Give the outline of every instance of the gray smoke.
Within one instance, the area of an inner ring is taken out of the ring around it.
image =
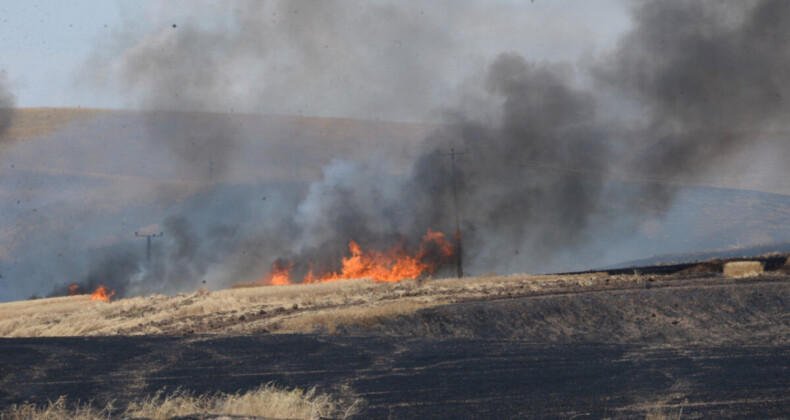
[[[299,208],[299,218],[306,228],[300,241],[310,260],[316,258],[314,249],[325,250],[354,238],[364,238],[373,243],[404,237],[414,241],[428,228],[452,231],[451,173],[448,160],[437,155],[452,148],[465,152],[458,165],[466,259],[477,273],[491,269],[540,271],[579,268],[594,263],[598,254],[590,246],[634,229],[642,214],[660,213],[670,205],[676,191],[672,181],[687,182],[712,172],[718,160],[765,141],[765,133],[784,128],[790,57],[789,30],[782,20],[790,6],[782,1],[743,2],[648,2],[638,3],[633,10],[635,28],[622,39],[615,51],[595,61],[588,84],[569,65],[531,62],[516,54],[502,54],[487,70],[486,87],[491,103],[500,104],[494,118],[477,118],[475,114],[452,112],[445,126],[426,140],[425,152],[406,179],[381,179],[369,165],[335,163]],[[618,104],[635,107],[622,116],[616,115]],[[578,255],[575,261],[561,260],[574,251]]]
[[[784,20],[790,11],[790,4],[780,0],[748,1],[702,1],[644,2],[633,9],[635,29],[621,41],[617,50],[599,70],[599,76],[629,100],[640,105],[648,117],[646,124],[634,136],[635,160],[649,172],[668,174],[703,171],[707,169],[706,163],[747,144],[759,142],[761,134],[786,127],[784,122],[788,113],[788,99],[790,92],[790,74],[786,71],[790,63],[790,29]]]
[[[415,244],[428,229],[453,233],[450,158],[438,155],[452,148],[466,153],[457,161],[462,227],[470,271],[541,271],[578,268],[595,263],[598,246],[621,239],[645,215],[668,207],[676,190],[663,181],[695,179],[711,173],[715,162],[763,140],[761,132],[784,129],[789,85],[790,31],[781,18],[789,15],[790,3],[777,0],[749,1],[646,1],[633,4],[633,28],[620,41],[615,50],[590,60],[587,67],[531,61],[515,53],[503,53],[485,69],[484,85],[460,88],[484,96],[485,111],[462,107],[446,110],[444,122],[424,143],[419,158],[407,172],[389,168],[384,160],[359,162],[337,159],[324,168],[324,177],[307,187],[285,187],[260,210],[255,187],[234,189],[218,184],[169,209],[164,219],[165,238],[158,244],[163,257],[148,267],[130,250],[120,270],[105,272],[108,259],[97,258],[94,270],[124,294],[176,290],[194,286],[199,278],[222,284],[261,277],[276,260],[294,261],[303,273],[310,262],[331,270],[343,254],[350,239],[379,249],[400,242]],[[161,30],[137,43],[121,38],[120,77],[140,108],[231,112],[235,103],[248,110],[266,111],[274,101],[292,113],[403,116],[417,106],[422,92],[444,80],[421,53],[441,61],[456,46],[442,29],[410,24],[416,11],[381,3],[362,10],[336,1],[316,2],[235,2],[227,25],[204,27],[181,24]],[[221,175],[233,163],[238,130],[223,117],[172,113],[151,115],[150,133],[197,177],[212,160]],[[380,95],[357,95],[351,87],[382,90]],[[411,46],[411,54],[401,54],[393,45]],[[360,47],[359,37],[382,41]],[[107,257],[116,260],[125,247]]]
[[[426,110],[423,99],[443,85],[430,70],[433,65],[445,65],[451,58],[446,55],[456,46],[449,32],[433,27],[442,21],[453,24],[462,10],[469,12],[469,2],[454,2],[454,6],[424,4],[417,8],[388,2],[368,2],[290,0],[286,1],[241,1],[215,8],[210,16],[176,13],[178,21],[169,22],[142,39],[127,32],[119,32],[108,54],[103,50],[90,64],[97,79],[110,74],[121,81],[122,93],[130,94],[134,105],[164,109],[224,112],[255,112],[316,115],[398,119],[411,117],[415,108]],[[173,14],[172,7],[164,5],[161,14]]]
[[[455,12],[428,5],[415,9],[385,4],[358,6],[342,1],[313,2],[309,1],[239,1],[222,10],[207,23],[189,18],[166,24],[141,39],[123,30],[99,50],[86,68],[89,81],[104,80],[107,86],[118,85],[133,107],[150,111],[146,118],[147,135],[161,146],[161,153],[171,157],[177,175],[201,184],[190,199],[167,206],[162,213],[164,237],[154,241],[156,259],[149,264],[140,258],[141,240],[125,242],[95,253],[95,260],[81,284],[83,290],[94,286],[92,278],[99,278],[120,296],[154,292],[171,292],[200,286],[201,280],[226,285],[234,281],[257,280],[269,271],[272,261],[281,256],[302,255],[305,247],[315,249],[315,244],[297,240],[308,236],[316,222],[293,216],[300,207],[299,198],[308,191],[305,185],[274,186],[269,188],[227,184],[228,175],[239,156],[240,131],[231,115],[238,110],[331,116],[352,115],[373,119],[382,116],[406,119],[436,85],[430,66],[443,58],[433,53],[450,50],[451,41],[426,22],[452,18]],[[280,157],[298,162],[298,153],[290,152]],[[338,261],[346,247],[341,245],[336,254]],[[267,142],[264,132],[258,142]],[[342,237],[353,236],[353,229]]]
[[[0,71],[0,144],[4,144],[6,142],[5,135],[6,130],[9,128],[13,114],[13,109],[15,105],[15,97],[10,91],[6,77],[5,72]]]

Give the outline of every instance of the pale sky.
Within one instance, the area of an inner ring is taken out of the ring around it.
[[[92,54],[110,62],[121,59],[121,52],[108,49],[115,42],[131,47],[137,42],[167,29],[173,24],[183,27],[212,27],[229,18],[228,2],[202,1],[136,1],[78,0],[65,2],[60,0],[1,0],[0,51],[0,71],[4,72],[20,107],[52,106],[57,107],[136,108],[135,98],[126,94],[123,86],[92,86],[93,75],[86,78],[81,73]],[[629,21],[623,2],[615,0],[580,1],[564,0],[506,1],[481,1],[466,1],[464,8],[455,8],[452,0],[447,6],[448,32],[454,43],[439,71],[444,73],[448,88],[482,69],[500,52],[516,52],[534,60],[564,60],[575,62],[588,54],[611,48],[620,33],[627,29]],[[245,105],[241,99],[238,107],[251,112],[295,113],[305,107],[292,104]],[[433,106],[438,106],[448,100],[439,89],[423,100]],[[444,30],[443,13],[440,9],[428,24],[440,34]],[[323,90],[317,94],[334,95],[323,83],[313,88]],[[356,113],[354,109],[339,108],[336,113]],[[429,6],[414,0],[414,10]],[[321,108],[308,109],[304,113],[321,114]],[[408,3],[397,2],[399,8],[409,8]],[[317,93],[308,91],[305,96],[315,97]],[[365,39],[359,39],[360,47],[364,47]]]

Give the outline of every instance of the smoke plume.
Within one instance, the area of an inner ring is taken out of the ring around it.
[[[10,91],[6,77],[5,72],[0,71],[0,144],[5,144],[5,131],[9,128],[13,114],[13,110],[15,103],[15,97]]]
[[[458,163],[463,229],[466,233],[466,258],[478,272],[490,267],[507,270],[565,269],[573,264],[557,259],[591,243],[608,230],[629,230],[624,224],[638,220],[640,213],[653,213],[670,205],[675,189],[671,183],[696,179],[714,170],[717,159],[740,152],[742,148],[759,144],[769,132],[786,127],[789,50],[787,41],[790,31],[781,20],[790,6],[778,0],[753,3],[688,1],[684,2],[643,2],[633,7],[634,29],[625,35],[616,50],[594,61],[589,84],[579,83],[580,76],[569,65],[531,62],[516,54],[503,54],[488,67],[485,88],[498,110],[494,118],[481,120],[472,115],[452,113],[444,127],[426,140],[424,152],[406,179],[382,180],[365,165],[352,166],[336,163],[300,206],[298,217],[306,227],[299,242],[322,250],[355,237],[391,240],[393,235],[414,239],[427,228],[452,229],[451,166],[436,154],[453,148],[467,152]],[[615,106],[605,101],[637,105],[626,118],[611,114]],[[584,264],[594,264],[595,251]]]
[[[648,120],[635,137],[636,161],[650,172],[667,174],[703,171],[707,169],[707,163],[746,144],[758,142],[760,134],[786,128],[784,121],[788,111],[787,99],[790,92],[790,75],[786,70],[790,60],[790,29],[783,21],[790,9],[790,3],[774,0],[765,0],[756,2],[712,1],[645,2],[633,10],[635,29],[622,39],[616,52],[600,70],[599,76],[627,99],[643,108]]]
[[[606,242],[626,239],[642,217],[669,207],[675,190],[671,183],[703,178],[719,170],[714,163],[767,139],[765,133],[784,129],[790,85],[790,30],[782,18],[790,14],[790,3],[779,0],[748,1],[639,1],[632,6],[633,26],[613,49],[576,65],[532,61],[516,53],[503,53],[485,68],[482,85],[461,86],[456,96],[479,95],[488,109],[476,110],[461,105],[445,109],[443,122],[425,141],[412,168],[392,168],[384,158],[361,162],[338,158],[323,168],[323,177],[307,186],[282,186],[266,192],[265,210],[245,197],[263,195],[253,189],[213,183],[165,212],[159,258],[147,266],[138,253],[120,243],[106,258],[97,258],[83,284],[100,277],[122,295],[192,288],[200,278],[221,285],[261,277],[275,261],[290,260],[302,274],[310,264],[331,268],[345,254],[350,239],[378,249],[399,242],[415,244],[428,229],[453,232],[452,168],[446,151],[464,152],[456,161],[460,216],[469,271],[542,271],[581,268],[594,264]],[[242,109],[266,112],[276,102],[291,113],[402,118],[419,105],[420,94],[444,83],[442,71],[432,71],[431,60],[442,62],[459,46],[442,30],[412,23],[415,10],[378,3],[364,10],[333,1],[235,2],[227,24],[208,26],[172,25],[135,42],[120,36],[113,51],[119,58],[108,72],[117,76],[141,109],[232,112],[235,103]],[[211,160],[221,176],[234,162],[240,129],[221,117],[184,113],[151,116],[150,133],[194,177],[201,177]],[[387,41],[373,45],[358,41],[367,38]],[[404,54],[394,46],[411,46],[411,53]],[[381,91],[371,97],[357,91]],[[427,8],[420,13],[440,14]]]

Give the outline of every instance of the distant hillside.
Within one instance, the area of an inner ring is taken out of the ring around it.
[[[206,127],[221,127],[221,131],[232,138],[217,140],[227,143],[227,153],[231,153],[233,166],[228,181],[303,181],[320,177],[322,167],[334,158],[357,160],[379,155],[398,167],[405,167],[416,155],[419,144],[433,127],[427,125],[334,118],[193,112],[153,111],[128,111],[73,108],[22,108],[15,111],[6,137],[13,142],[37,139],[46,143],[26,147],[36,150],[35,164],[20,162],[27,170],[58,171],[71,174],[78,174],[175,179],[185,175],[173,173],[171,156],[160,156],[168,153],[168,138],[161,133],[170,131],[174,135],[189,135],[189,131],[198,133]],[[209,162],[193,162],[193,166],[206,169],[207,177]],[[49,159],[47,150],[56,155]],[[116,162],[115,157],[122,157],[124,161]],[[140,161],[148,161],[149,165],[141,165]],[[41,147],[47,148],[42,155]]]
[[[118,110],[83,108],[20,108],[14,109],[11,124],[6,134],[9,139],[18,140],[45,137],[71,124],[85,123],[98,116],[108,116],[129,118],[131,122],[145,122],[145,118],[181,116],[188,115],[198,120],[225,120],[238,125],[259,128],[272,125],[291,130],[293,134],[304,136],[325,136],[326,140],[337,141],[346,141],[363,138],[372,139],[382,133],[389,136],[396,132],[405,140],[420,140],[430,126],[421,124],[381,121],[373,121],[351,119],[233,113]]]
[[[87,120],[101,113],[116,112],[107,110],[78,108],[21,108],[14,110],[10,126],[5,135],[10,141],[17,141],[34,138],[44,137],[70,124]]]
[[[600,261],[598,267],[612,268],[684,262],[688,261],[760,255],[771,252],[790,252],[790,196],[749,190],[703,187],[677,187],[672,207],[652,218],[644,221],[628,242],[612,245],[613,250],[611,259]]]

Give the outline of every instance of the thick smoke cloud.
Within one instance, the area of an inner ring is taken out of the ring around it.
[[[717,170],[712,163],[761,141],[761,133],[786,128],[790,31],[781,18],[790,15],[790,4],[777,0],[750,1],[644,1],[633,6],[633,29],[622,38],[615,50],[592,59],[589,69],[564,63],[533,62],[516,53],[503,53],[487,67],[483,85],[460,88],[477,92],[482,87],[489,110],[469,113],[467,108],[447,109],[445,123],[430,136],[413,167],[395,176],[384,161],[352,162],[338,158],[325,168],[323,178],[303,190],[286,188],[266,203],[266,214],[242,199],[237,207],[231,203],[251,192],[215,185],[169,211],[163,226],[167,237],[159,244],[163,257],[148,267],[130,252],[126,263],[110,264],[99,257],[94,270],[124,294],[184,289],[207,277],[219,284],[259,278],[275,260],[292,260],[303,273],[308,262],[329,268],[345,254],[349,239],[380,249],[399,241],[415,244],[428,228],[452,233],[452,176],[448,159],[438,154],[453,149],[466,152],[457,163],[466,260],[473,272],[562,270],[595,263],[595,247],[620,238],[642,214],[668,207],[675,191],[664,180],[688,180]],[[322,115],[343,111],[396,115],[416,105],[416,93],[442,81],[443,74],[431,71],[425,60],[393,51],[392,38],[442,57],[457,46],[440,31],[409,24],[413,11],[377,4],[364,11],[331,2],[235,3],[229,26],[166,28],[123,50],[116,72],[143,109],[230,111],[235,102],[247,109],[264,110],[269,101],[281,101],[288,109]],[[220,175],[231,162],[238,131],[220,118],[203,121],[194,113],[169,118],[153,117],[150,131],[197,176],[213,160]],[[352,76],[361,90],[384,88],[376,100],[347,91]],[[353,38],[379,32],[388,43],[361,47]],[[570,262],[563,259],[576,252],[589,258]],[[271,62],[284,71],[271,74]],[[277,43],[290,45],[285,56]],[[309,96],[323,90],[327,97]],[[103,272],[112,265],[122,269]]]
[[[635,29],[622,40],[610,63],[604,66],[599,75],[624,95],[644,107],[649,119],[638,135],[638,162],[651,172],[671,174],[707,170],[705,162],[732,152],[734,148],[760,140],[760,134],[781,128],[788,113],[788,95],[790,91],[790,74],[786,71],[790,63],[790,29],[784,20],[790,11],[790,3],[776,0],[765,0],[756,2],[708,1],[646,2],[636,7],[633,12]]]
[[[90,67],[93,78],[121,81],[122,91],[132,98],[132,104],[161,109],[318,115],[331,117],[351,115],[367,119],[405,119],[414,117],[414,108],[427,112],[423,102],[446,83],[435,77],[432,67],[444,66],[453,59],[449,55],[458,46],[451,35],[455,29],[442,30],[433,26],[442,22],[452,25],[470,13],[470,2],[453,2],[453,6],[424,4],[419,7],[386,2],[366,2],[289,0],[285,1],[238,1],[210,9],[211,16],[175,14],[183,21],[168,23],[141,39],[134,33],[122,31],[106,49],[97,54]],[[163,5],[162,15],[171,13],[174,6]]]
[[[407,118],[437,82],[429,67],[444,59],[439,52],[449,52],[451,41],[421,19],[453,18],[453,14],[426,4],[418,9],[382,4],[359,6],[345,2],[273,1],[241,1],[222,9],[207,26],[194,19],[169,23],[141,39],[123,30],[97,52],[87,69],[90,81],[105,80],[109,86],[115,83],[136,108],[150,111],[146,119],[149,137],[161,145],[161,153],[171,157],[176,174],[202,185],[186,203],[176,203],[165,210],[160,226],[166,237],[155,241],[155,260],[150,264],[140,259],[139,244],[123,242],[109,250],[98,251],[82,287],[94,287],[92,278],[99,278],[121,296],[147,292],[170,292],[198,286],[202,280],[226,285],[231,281],[254,280],[266,274],[274,257],[301,255],[317,247],[312,238],[319,220],[310,214],[310,202],[299,204],[295,197],[304,193],[305,186],[293,185],[263,192],[253,187],[232,187],[224,182],[236,158],[241,135],[232,119],[220,114],[241,111],[267,112],[273,109],[292,114],[355,115],[372,119],[385,115],[395,119]],[[343,238],[362,232],[362,228],[346,232]],[[299,153],[289,153],[282,158],[291,159]],[[375,206],[364,217],[372,219]],[[315,257],[328,261],[327,257],[316,252]],[[376,176],[386,183],[385,173]],[[329,202],[318,205],[328,210]],[[249,200],[263,195],[265,200]]]
[[[503,54],[488,69],[487,87],[490,94],[502,101],[500,117],[489,124],[457,115],[425,141],[425,151],[410,172],[402,177],[388,176],[375,166],[338,161],[326,169],[324,180],[314,185],[298,209],[297,220],[303,228],[299,242],[308,260],[315,260],[328,249],[344,252],[338,245],[353,240],[379,247],[401,240],[417,241],[428,229],[439,229],[449,233],[453,231],[452,173],[449,158],[438,156],[453,148],[466,153],[458,161],[461,211],[470,263],[479,267],[515,268],[512,261],[527,261],[534,270],[536,261],[548,261],[557,249],[580,243],[591,218],[600,213],[604,176],[602,172],[607,150],[606,137],[599,126],[592,94],[572,87],[572,71],[567,65],[531,64],[516,54]],[[551,174],[533,166],[537,163],[550,163],[559,167],[587,168],[585,173],[558,171]]]
[[[390,238],[394,233],[414,240],[429,227],[453,231],[449,165],[436,155],[453,147],[467,152],[459,166],[467,260],[477,269],[534,270],[562,269],[572,263],[556,260],[570,251],[593,244],[609,230],[622,232],[643,213],[652,214],[668,207],[675,192],[672,182],[689,181],[715,170],[717,159],[738,153],[745,147],[760,144],[766,132],[782,128],[787,110],[789,30],[782,20],[790,6],[778,0],[753,3],[691,1],[687,2],[643,2],[634,6],[634,29],[623,38],[615,51],[595,61],[589,84],[581,84],[579,76],[569,65],[530,62],[515,54],[502,54],[487,70],[486,89],[499,111],[495,118],[479,120],[474,115],[456,114],[426,142],[426,150],[407,178],[389,186],[361,165],[356,171],[337,163],[300,207],[300,216],[309,227],[300,241],[322,250],[352,238]],[[606,100],[637,105],[626,118],[604,113],[615,108]]]

